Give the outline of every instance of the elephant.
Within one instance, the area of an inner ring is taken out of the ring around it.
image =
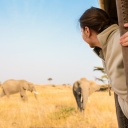
[[[38,93],[35,88],[34,86],[35,85],[25,80],[18,80],[11,79],[7,80],[1,84],[2,91],[0,95],[0,97],[2,97],[6,95],[9,99],[9,96],[16,93],[20,93],[20,95],[21,99],[25,101],[26,100],[28,100],[26,93],[26,90],[32,92],[34,92],[35,97],[37,100],[37,95]]]
[[[72,90],[73,88],[73,93],[77,104],[77,108],[79,111],[84,113],[87,101],[88,101],[88,97],[94,92],[100,90],[100,85],[96,84],[94,81],[90,81],[85,78],[81,78],[81,79],[75,82],[74,82],[73,86]]]

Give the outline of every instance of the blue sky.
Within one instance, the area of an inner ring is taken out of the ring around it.
[[[82,39],[78,19],[86,9],[92,6],[99,7],[98,0],[81,0],[83,1],[75,0],[0,0],[0,49],[1,47],[0,54],[0,81],[3,82],[8,79],[24,79],[32,82],[38,84],[44,84],[48,83],[48,78],[50,77],[53,79],[51,83],[58,84],[71,84],[82,77],[86,77],[87,79],[94,80],[94,78],[97,74],[93,70],[94,66],[102,66],[101,60],[96,56],[90,48]]]

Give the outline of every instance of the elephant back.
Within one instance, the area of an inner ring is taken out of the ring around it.
[[[80,80],[81,84],[81,88],[84,90],[89,90],[89,95],[96,91],[100,89],[100,87],[96,82],[88,80],[84,78],[83,78]]]
[[[12,93],[10,94],[16,93],[20,91],[19,82],[18,80],[11,79],[6,81],[2,84],[2,87],[6,93]]]
[[[94,81],[90,81],[90,94],[91,94],[96,91],[100,90],[100,85],[99,85],[95,82]]]

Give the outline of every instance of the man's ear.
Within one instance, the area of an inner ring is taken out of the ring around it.
[[[85,32],[84,30],[86,37],[90,37],[91,33],[90,29],[88,29],[90,28],[86,26],[85,28]]]

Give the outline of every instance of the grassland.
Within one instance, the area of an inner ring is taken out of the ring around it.
[[[89,101],[86,108],[85,115],[77,111],[77,108],[75,100],[72,93],[72,86],[68,86],[58,85],[55,86],[47,85],[38,86],[40,85],[36,86],[38,93],[39,91],[38,100],[35,99],[33,93],[27,92],[28,97],[28,101],[26,102],[21,101],[19,94],[12,95],[9,99],[6,97],[1,98],[0,101],[0,128],[117,128],[117,123],[115,111],[113,94],[112,92],[112,96],[108,96],[108,92],[96,92],[90,96]]]

